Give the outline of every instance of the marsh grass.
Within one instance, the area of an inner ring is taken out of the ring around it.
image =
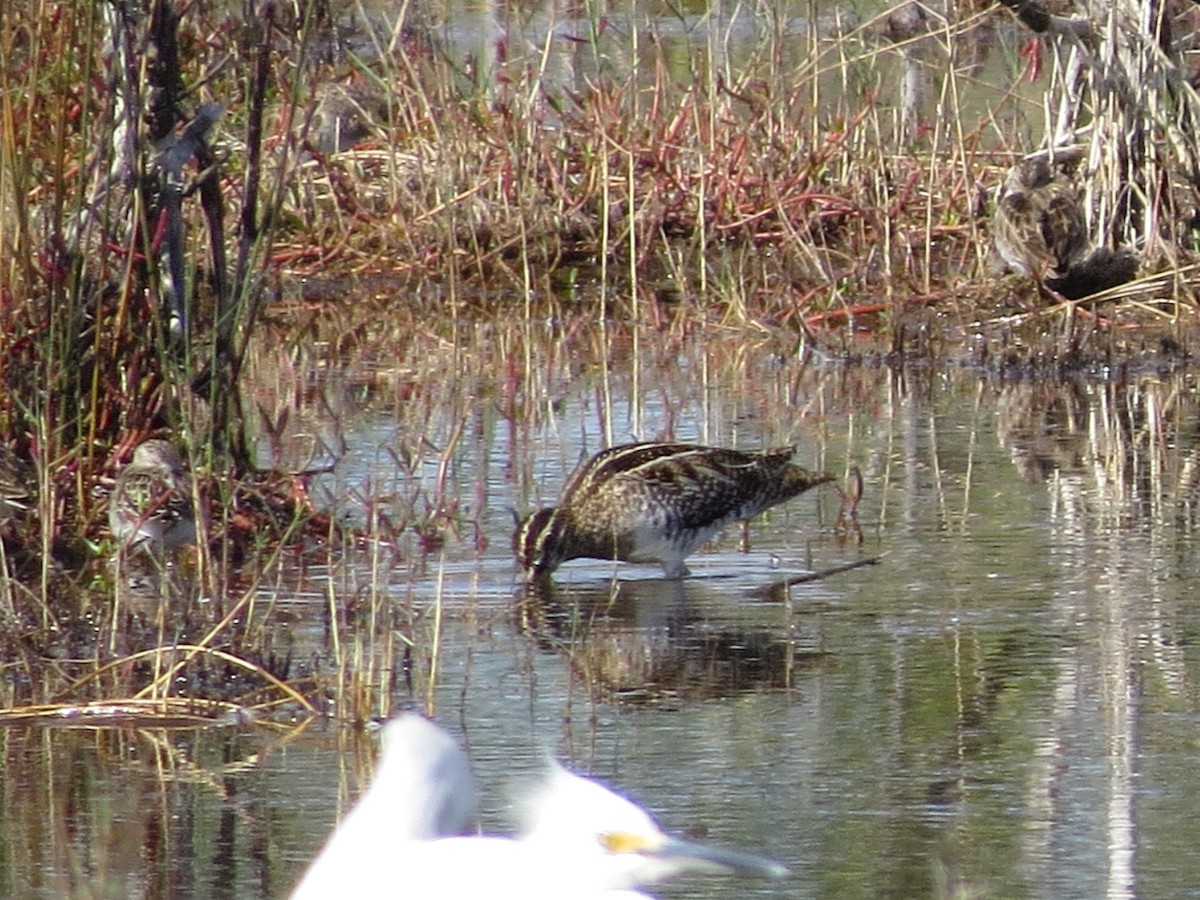
[[[1039,77],[1016,51],[1025,34],[1006,12],[964,11],[900,27],[901,6],[858,18],[733,5],[699,20],[626,6],[490,8],[473,50],[410,6],[331,22],[317,7],[191,5],[180,23],[180,125],[205,102],[225,104],[209,139],[212,161],[183,197],[191,339],[180,346],[165,314],[171,297],[155,248],[156,226],[136,183],[110,180],[117,159],[146,176],[156,151],[140,132],[139,84],[107,54],[114,34],[133,55],[138,22],[113,30],[111,5],[10,3],[0,13],[0,254],[0,438],[35,465],[37,510],[4,545],[0,614],[43,635],[11,642],[23,687],[9,689],[3,706],[37,705],[67,694],[174,704],[178,683],[209,696],[220,677],[250,678],[245,702],[327,709],[359,722],[386,710],[396,692],[429,698],[438,679],[442,597],[391,602],[397,587],[449,543],[484,541],[482,480],[463,498],[451,471],[464,452],[506,430],[523,496],[541,502],[529,467],[535,433],[552,425],[581,359],[656,367],[635,321],[650,324],[662,355],[699,328],[735,343],[777,340],[783,353],[894,361],[948,355],[967,332],[987,337],[966,355],[986,366],[1052,370],[1138,356],[1163,335],[1186,348],[1193,313],[1188,212],[1196,183],[1195,92],[1183,75],[1190,37],[1149,41],[1129,0],[1121,0],[1100,39],[1055,30],[1049,71]],[[1013,160],[1051,135],[1089,146],[1084,182],[1096,237],[1138,245],[1147,275],[1104,302],[1030,310],[1028,284],[997,280],[988,267],[988,196]],[[104,549],[102,484],[140,437],[169,430],[184,437],[206,517],[195,560],[157,574],[160,593],[144,619],[107,601],[115,580],[87,557]],[[393,480],[310,498],[309,487],[346,455],[350,410],[364,398],[391,397],[398,426]],[[279,572],[299,559],[345,573],[325,586],[329,659],[299,661],[271,630],[289,591]],[[488,371],[486,413],[446,372]],[[598,407],[611,410],[615,389],[606,373],[597,386]],[[256,475],[250,438],[276,473]],[[43,673],[36,662],[51,654],[74,661]],[[1144,85],[1153,102],[1131,104],[1128,85]],[[67,625],[69,652],[48,636]]]

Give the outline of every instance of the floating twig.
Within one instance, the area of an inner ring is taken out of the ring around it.
[[[787,590],[796,585],[823,580],[833,575],[839,574],[862,567],[879,563],[882,559],[883,555],[878,555],[824,569],[799,575],[789,576],[753,590],[749,593],[756,598],[771,601],[781,601],[785,598]]]

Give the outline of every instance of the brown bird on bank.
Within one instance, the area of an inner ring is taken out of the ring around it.
[[[132,461],[120,471],[110,498],[108,512],[110,530],[123,549],[142,548],[151,552],[169,551],[196,540],[196,524],[191,499],[191,481],[184,469],[180,455],[174,446],[166,440],[155,439],[144,442],[135,449]]]
[[[757,453],[694,445],[648,442],[612,447],[580,465],[568,480],[556,507],[539,510],[518,524],[513,539],[514,552],[529,580],[549,576],[562,562],[581,557],[639,562],[659,562],[668,578],[680,578],[688,572],[683,560],[729,523],[750,518],[817,485],[834,480],[834,475],[811,472],[790,462],[795,448],[789,447]]]
[[[992,236],[996,251],[1009,269],[1035,279],[1041,287],[1073,301],[1132,280],[1136,273],[1137,257],[1130,250],[1091,246],[1088,236],[1084,213],[1075,187],[1065,175],[1055,172],[1044,153],[1019,160],[1012,168],[1000,190],[992,224]]]

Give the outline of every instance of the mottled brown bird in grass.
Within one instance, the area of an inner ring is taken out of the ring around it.
[[[617,446],[604,451],[579,466],[566,483],[557,506],[539,510],[518,524],[513,540],[514,552],[529,579],[546,577],[565,561],[581,557],[639,562],[659,562],[670,579],[688,574],[683,560],[730,523],[752,517],[819,484],[834,480],[831,474],[815,473],[790,462],[795,450],[790,447],[755,453],[695,445],[650,442]]]
[[[196,540],[196,525],[191,499],[191,481],[185,472],[178,451],[169,441],[155,439],[144,442],[135,449],[132,461],[120,472],[109,500],[108,514],[110,530],[124,548],[143,548],[152,552],[169,551]]]
[[[1074,185],[1065,175],[1055,172],[1046,156],[1039,154],[1019,161],[1013,166],[1000,190],[992,223],[993,243],[998,254],[1010,270],[1033,278],[1043,287],[1068,299],[1078,299],[1132,280],[1136,273],[1138,259],[1131,251],[1092,247],[1088,235],[1084,212]]]

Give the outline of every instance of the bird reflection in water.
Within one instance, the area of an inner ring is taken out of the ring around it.
[[[640,704],[717,699],[749,691],[782,690],[793,687],[797,676],[825,664],[830,659],[816,634],[808,638],[798,633],[792,615],[765,613],[761,604],[732,604],[727,594],[705,583],[651,579],[611,583],[594,587],[553,585],[549,582],[527,584],[517,598],[518,627],[546,650],[562,653],[575,676],[594,697]]]

